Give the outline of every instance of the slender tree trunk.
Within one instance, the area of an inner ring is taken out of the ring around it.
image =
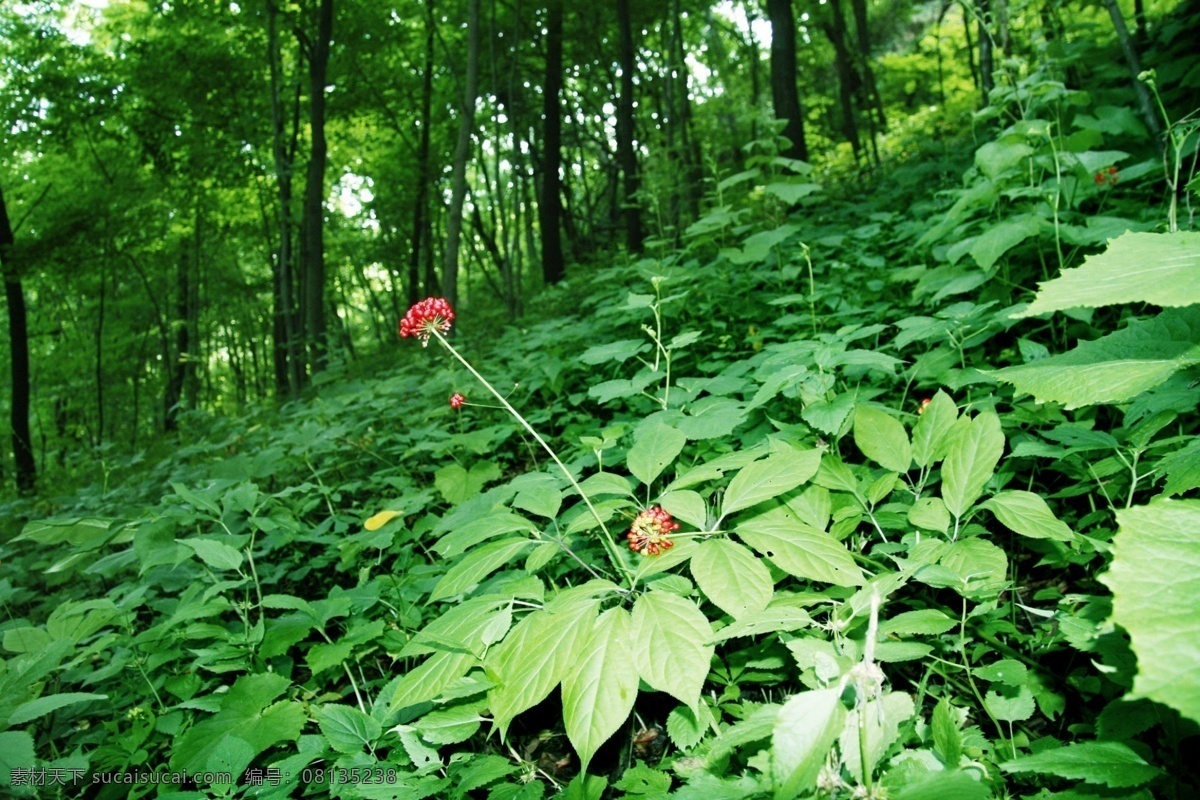
[[[274,312],[272,325],[275,390],[277,396],[293,396],[300,388],[300,362],[294,291],[294,276],[292,203],[293,191],[292,184],[293,166],[285,140],[285,129],[282,90],[282,66],[278,32],[278,8],[274,0],[267,0],[268,34],[268,55],[270,75],[274,165],[279,207],[278,212],[279,246],[272,268]]]
[[[175,299],[175,357],[170,369],[168,384],[167,402],[172,403],[166,410],[166,427],[171,430],[177,429],[178,412],[194,394],[194,389],[185,389],[189,384],[189,365],[194,363],[192,331],[192,327],[189,323],[190,274],[187,252],[181,252],[176,272]],[[194,375],[190,382],[195,385]]]
[[[679,0],[674,0],[672,16],[672,56],[674,79],[677,85],[675,91],[675,106],[672,110],[672,119],[677,125],[680,133],[678,151],[682,170],[677,182],[681,196],[680,206],[687,220],[679,223],[679,229],[699,217],[700,184],[702,180],[700,165],[700,143],[693,138],[691,127],[692,111],[690,103],[689,70],[686,59],[686,51],[683,34],[682,21],[684,14]]]
[[[11,390],[10,422],[18,493],[24,496],[33,494],[36,487],[36,465],[33,452],[29,420],[31,385],[26,304],[20,273],[13,256],[14,234],[2,190],[0,188],[0,268],[3,272],[8,312],[10,352]]]
[[[991,92],[994,88],[994,43],[990,28],[991,0],[979,0],[976,7],[979,19],[979,62],[983,100],[984,107],[988,104]]]
[[[772,93],[775,117],[787,121],[782,134],[790,141],[790,147],[783,154],[788,157],[807,161],[808,155],[797,83],[796,34],[795,19],[791,0],[768,0],[767,9],[772,28],[772,39],[770,60]]]
[[[634,146],[634,87],[635,53],[629,4],[631,0],[617,0],[617,10],[619,34],[620,94],[617,107],[617,158],[623,179],[623,191],[620,196],[621,213],[624,220],[626,236],[626,246],[631,253],[641,253],[644,237],[637,195],[640,187],[637,158]]]
[[[1149,91],[1145,83],[1138,78],[1141,72],[1140,59],[1134,42],[1130,35],[1122,14],[1115,0],[1102,0],[1113,22],[1116,33],[1128,66],[1143,118],[1152,134],[1157,137],[1161,134],[1162,128]]]
[[[562,45],[563,13],[562,0],[549,0],[547,7],[547,22],[545,76],[543,86],[543,176],[541,201],[539,205],[542,248],[542,268],[544,281],[548,284],[558,283],[565,275],[561,233],[562,206],[560,173],[562,113],[560,99],[562,79]]]
[[[325,132],[326,103],[325,94],[334,16],[334,0],[320,0],[316,31],[309,58],[310,74],[310,111],[311,153],[308,165],[304,209],[301,255],[304,273],[304,325],[307,339],[311,374],[321,371],[326,367],[328,354],[325,297],[326,279],[324,258],[323,225],[327,155],[327,144]]]
[[[975,56],[975,48],[971,33],[971,14],[966,0],[960,0],[960,8],[962,12],[963,20],[966,51],[969,69],[975,89],[980,90],[982,86],[981,80],[977,66]]]
[[[835,70],[838,80],[838,92],[843,136],[851,145],[856,161],[861,158],[861,143],[858,129],[854,99],[859,86],[858,76],[855,71],[847,42],[845,19],[840,0],[829,0],[830,15],[828,24],[823,26],[826,34],[834,48],[835,54]]]
[[[872,65],[872,43],[870,35],[868,10],[866,0],[850,0],[856,28],[859,60],[864,86],[869,102],[868,108],[880,131],[887,131],[887,122],[885,112]]]
[[[410,307],[421,299],[421,266],[422,249],[429,247],[427,212],[428,208],[428,190],[431,179],[430,160],[434,56],[436,25],[434,12],[435,0],[426,0],[424,25],[425,43],[420,119],[420,131],[417,156],[412,235],[412,244],[408,266],[407,296]],[[433,295],[437,280],[436,274],[426,281],[426,293]]]
[[[478,71],[480,39],[480,0],[468,0],[468,30],[466,79],[459,131],[452,172],[451,196],[443,266],[442,282],[443,296],[453,306],[457,304],[459,255],[466,187],[466,167],[470,156],[472,135],[474,127],[474,113],[478,89]]]

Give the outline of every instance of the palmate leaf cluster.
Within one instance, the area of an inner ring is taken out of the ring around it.
[[[976,149],[959,185],[933,201],[900,170],[872,197],[840,202],[830,186],[797,191],[761,165],[729,184],[677,249],[603,268],[534,302],[523,322],[492,338],[462,319],[457,343],[554,444],[616,542],[639,510],[659,504],[682,525],[662,556],[606,561],[602,528],[577,491],[444,353],[411,347],[375,373],[330,379],[309,399],[244,417],[194,421],[200,435],[134,477],[43,508],[0,553],[0,595],[7,609],[0,674],[0,781],[13,797],[76,793],[24,784],[21,769],[78,769],[90,775],[172,770],[192,778],[185,786],[98,787],[95,797],[579,798],[848,797],[1189,797],[1199,785],[1188,754],[1200,722],[1195,567],[1200,564],[1194,314],[1195,234],[1157,231],[1149,173],[1127,179],[1098,224],[1099,190],[1089,176],[1117,148],[1153,150],[1126,129],[1090,123],[1112,112],[1082,102],[1066,112],[1047,103]],[[1055,114],[1053,130],[1092,131],[1070,143],[1045,137],[1037,113]],[[1075,193],[1056,219],[1045,200],[1072,179]],[[1053,99],[1044,77],[1025,86]],[[451,392],[466,394],[468,406],[449,408]],[[1061,278],[1041,273],[1061,257]]]

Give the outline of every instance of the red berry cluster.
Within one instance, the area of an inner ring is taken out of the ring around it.
[[[448,332],[455,317],[454,311],[445,299],[431,297],[417,303],[411,307],[399,324],[399,333],[402,338],[413,336],[421,339],[423,346],[427,346],[430,335],[435,331]]]
[[[458,409],[466,403],[466,399],[461,393],[453,393],[449,399],[449,404],[452,409]]]
[[[1115,185],[1119,180],[1118,168],[1114,165],[1107,168],[1096,173],[1094,177],[1094,181],[1096,185],[1102,187]]]
[[[627,535],[630,549],[643,555],[658,555],[674,545],[668,538],[671,532],[678,530],[679,526],[668,512],[657,505],[639,513],[635,518]]]

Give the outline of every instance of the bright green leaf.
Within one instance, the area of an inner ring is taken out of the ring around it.
[[[1150,765],[1127,745],[1116,742],[1083,742],[1014,759],[999,765],[1003,771],[1011,773],[1031,772],[1119,788],[1144,785],[1162,774],[1158,769]]]
[[[1009,490],[998,493],[980,506],[993,512],[998,520],[1012,531],[1031,538],[1053,539],[1059,541],[1071,541],[1076,537],[1066,524],[1057,519],[1043,498],[1034,493],[1017,490]]]
[[[580,771],[585,772],[595,751],[624,724],[633,708],[639,681],[631,650],[631,618],[623,608],[612,608],[600,615],[581,649],[579,656],[562,680],[562,701],[566,731],[580,758]]]
[[[701,543],[690,562],[691,574],[707,598],[728,614],[739,619],[747,614],[765,609],[773,596],[773,583],[769,572],[758,556],[742,545],[725,538],[714,538]]]
[[[742,468],[730,483],[724,495],[722,506],[722,517],[791,491],[812,477],[820,466],[821,451],[814,449],[806,450],[790,449],[783,452],[775,453],[760,461],[754,462]]]
[[[629,471],[644,484],[649,485],[678,456],[686,442],[686,436],[678,430],[661,423],[655,423],[641,429],[627,455],[626,462]]]
[[[854,441],[862,453],[876,463],[893,472],[904,473],[912,466],[912,450],[907,434],[900,422],[889,414],[873,406],[865,405],[858,405],[855,410],[854,427]]]
[[[829,752],[842,730],[846,714],[839,689],[823,689],[803,692],[792,697],[780,708],[775,718],[772,736],[772,770],[775,780],[775,800],[789,800],[812,789]]]
[[[665,692],[692,708],[696,707],[704,680],[708,673],[714,649],[708,642],[712,635],[712,629],[706,617],[690,600],[663,591],[651,591],[638,597],[634,604],[632,619],[632,654],[639,675],[654,689]]]
[[[961,518],[971,507],[981,494],[984,486],[991,477],[1003,451],[1004,439],[998,416],[993,412],[981,412],[965,426],[950,445],[942,469],[942,496],[946,507],[955,518]]]

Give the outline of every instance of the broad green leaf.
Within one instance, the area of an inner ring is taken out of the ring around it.
[[[241,566],[243,559],[242,553],[229,545],[219,541],[203,539],[182,539],[177,542],[189,548],[206,564],[214,569],[221,570],[236,570]]]
[[[1005,585],[1008,561],[1005,551],[990,542],[980,538],[971,538],[945,544],[940,560],[940,566],[950,571],[957,578],[952,587],[965,597],[976,599],[996,596]],[[922,575],[918,574],[918,579],[923,579]]]
[[[215,715],[196,724],[174,743],[170,765],[173,770],[192,773],[210,770],[215,761],[228,761],[228,756],[222,752],[232,738],[247,746],[237,748],[242,770],[258,754],[277,743],[296,740],[307,721],[303,706],[298,701],[282,700],[272,704],[272,700],[285,692],[292,682],[277,673],[257,673],[240,677],[224,696],[220,709]]]
[[[578,658],[562,680],[562,700],[566,732],[580,759],[580,771],[585,772],[595,751],[624,724],[632,710],[637,693],[639,680],[632,654],[631,621],[628,612],[618,606],[601,614],[583,645]]]
[[[895,635],[910,635],[915,634],[936,635],[950,630],[958,625],[958,620],[949,616],[940,610],[932,609],[922,609],[914,611],[904,612],[880,622],[879,629],[880,636]]]
[[[512,532],[529,532],[537,527],[524,518],[505,510],[494,510],[468,522],[441,537],[435,544],[433,549],[440,555],[447,558],[461,554],[476,545],[490,538]]]
[[[737,536],[786,572],[802,578],[843,586],[857,586],[863,584],[865,578],[846,547],[829,533],[803,523],[785,508],[780,507],[740,522],[736,530]]]
[[[900,422],[889,414],[873,406],[865,405],[858,405],[855,410],[854,427],[854,442],[865,456],[886,469],[898,473],[907,472],[912,465],[912,450],[907,434]]]
[[[20,534],[11,541],[30,541],[43,545],[67,544],[77,550],[93,550],[107,543],[120,533],[123,527],[117,519],[87,517],[79,518],[34,520],[25,524]]]
[[[449,464],[439,469],[435,474],[435,486],[449,504],[458,505],[479,493],[486,484],[501,477],[500,467],[492,461],[483,461],[473,464],[469,471],[458,464]]]
[[[1180,309],[1168,309],[1151,319],[1133,321],[1125,328],[1096,340],[1082,343],[1071,351],[1034,362],[1005,368],[988,373],[993,377],[1012,384],[1018,392],[1032,394],[1038,402],[1060,402],[1068,409],[1100,403],[1117,403],[1126,401],[1162,383],[1179,370],[1200,362],[1200,306]]]
[[[1002,770],[1009,773],[1020,773],[1031,772],[1119,788],[1138,786],[1148,783],[1162,774],[1128,746],[1118,742],[1098,741],[1072,744],[1059,748],[1017,758],[1000,764]]]
[[[605,344],[592,346],[577,358],[585,364],[595,365],[613,361],[621,363],[636,355],[649,349],[650,345],[644,339],[625,339]]]
[[[661,507],[678,519],[688,523],[698,530],[705,530],[707,525],[707,507],[702,497],[696,492],[689,490],[677,490],[664,493],[658,498],[658,502]]]
[[[1113,592],[1113,621],[1125,628],[1131,637],[1133,650],[1138,658],[1138,671],[1127,699],[1148,698],[1168,705],[1194,721],[1200,722],[1200,535],[1200,500],[1168,500],[1117,511],[1119,530],[1113,542],[1114,556],[1110,570],[1100,578]]]
[[[930,466],[944,454],[942,440],[958,419],[958,410],[952,399],[943,391],[939,390],[925,407],[913,429],[912,442],[913,459],[918,466],[925,467]]]
[[[456,705],[424,715],[417,721],[413,723],[413,727],[425,741],[435,745],[455,744],[466,741],[478,731],[481,723],[488,720],[479,714],[486,708],[486,701],[482,700],[465,705]]]
[[[760,558],[744,546],[724,538],[714,538],[701,543],[690,562],[691,574],[706,597],[725,612],[738,619],[750,613],[766,609],[774,590],[769,570],[763,564]]]
[[[974,241],[969,250],[970,254],[984,272],[990,271],[997,261],[1009,250],[1029,238],[1037,236],[1046,223],[1038,216],[1031,214],[1024,214],[1005,220],[990,227]]]
[[[926,772],[923,777],[905,785],[904,788],[893,794],[889,793],[889,800],[992,800],[995,796],[987,783],[979,780],[977,773],[954,770]],[[1076,800],[1093,800],[1093,798],[1076,796]],[[1146,798],[1128,798],[1128,800],[1150,800]]]
[[[362,752],[364,748],[371,746],[382,734],[382,726],[378,721],[356,708],[350,706],[329,704],[323,706],[314,712],[319,728],[331,747],[337,752],[349,754]]]
[[[485,660],[485,669],[496,685],[489,691],[489,702],[495,723],[503,735],[514,717],[545,699],[566,675],[577,666],[583,644],[589,636],[598,612],[599,599],[576,589],[561,593],[544,607],[529,614],[518,623],[500,645],[492,649]]]
[[[825,763],[827,755],[843,729],[846,714],[839,689],[822,689],[803,692],[793,696],[780,708],[775,718],[772,735],[772,770],[774,778],[776,800],[789,800],[815,788],[818,772]]]
[[[641,429],[627,455],[626,462],[629,471],[644,484],[649,486],[678,455],[686,442],[686,436],[677,429],[661,423],[655,423]]]
[[[591,498],[603,495],[612,495],[633,496],[631,484],[628,478],[609,472],[600,472],[590,476],[580,484],[583,491]]]
[[[907,521],[914,526],[922,529],[937,531],[944,534],[948,532],[951,519],[942,499],[935,497],[931,498],[927,497],[916,501],[907,514]]]
[[[1028,720],[1034,715],[1036,708],[1035,700],[1030,689],[1026,686],[1011,687],[998,684],[988,691],[984,699],[984,704],[990,714],[998,720],[1008,722],[1016,722]]]
[[[948,697],[943,697],[934,709],[931,720],[931,731],[935,749],[945,765],[952,769],[957,767],[961,759],[963,742],[958,715]]]
[[[1177,495],[1200,487],[1200,438],[1195,438],[1182,449],[1167,454],[1158,464],[1158,470],[1167,476],[1164,493],[1168,495]]]
[[[712,629],[706,617],[690,600],[663,591],[651,591],[639,596],[634,604],[632,619],[632,655],[639,675],[654,689],[668,693],[691,708],[695,709],[715,648],[707,642],[712,637]]]
[[[482,637],[496,611],[510,602],[507,597],[485,596],[470,599],[452,606],[439,617],[421,628],[398,653],[401,659],[432,652],[451,650],[482,655]]]
[[[306,665],[313,676],[338,666],[352,655],[353,644],[349,642],[338,642],[336,643],[320,643],[311,645],[305,654]]]
[[[727,397],[706,397],[688,408],[688,414],[677,421],[678,429],[690,441],[715,439],[727,436],[746,419],[746,410],[742,404]]]
[[[47,714],[70,705],[98,700],[108,700],[108,695],[76,692],[47,695],[22,704],[14,710],[7,721],[9,726],[18,726],[39,718]]]
[[[984,486],[992,476],[1003,451],[1004,439],[998,416],[992,411],[981,413],[964,426],[950,446],[942,467],[942,496],[947,509],[957,518],[961,518],[981,495]]]
[[[976,151],[974,161],[977,168],[985,175],[990,178],[998,178],[1004,173],[1017,166],[1034,153],[1031,147],[1023,142],[1011,142],[993,141],[983,145]]]
[[[454,596],[470,589],[496,570],[525,553],[536,543],[531,539],[506,539],[487,543],[472,550],[464,556],[445,574],[432,591],[429,598],[430,602]]]
[[[33,739],[30,734],[24,731],[6,731],[0,733],[0,786],[12,786],[12,770],[17,769],[31,769],[36,762],[36,758]]]
[[[814,449],[807,450],[789,449],[743,467],[731,481],[725,492],[722,504],[722,517],[789,492],[811,478],[820,466],[821,451]]]
[[[1147,303],[1162,307],[1181,307],[1200,303],[1200,232],[1181,232],[1174,233],[1148,233],[1128,232],[1112,240],[1103,253],[1087,257],[1081,267],[1065,270],[1056,278],[1042,284],[1034,302],[1014,317],[1026,317],[1077,307],[1092,308],[1124,303]]]
[[[1008,490],[998,493],[979,507],[993,511],[998,520],[1012,531],[1031,538],[1053,539],[1059,541],[1071,541],[1076,537],[1066,524],[1057,519],[1043,498],[1034,493],[1017,490]]]
[[[436,698],[478,663],[476,656],[468,652],[440,651],[432,654],[422,664],[406,673],[396,685],[390,705],[390,713]]]
[[[764,633],[799,630],[812,624],[813,620],[803,609],[784,603],[777,603],[759,611],[747,612],[739,619],[715,632],[708,640],[714,644],[740,637],[759,637]]]

